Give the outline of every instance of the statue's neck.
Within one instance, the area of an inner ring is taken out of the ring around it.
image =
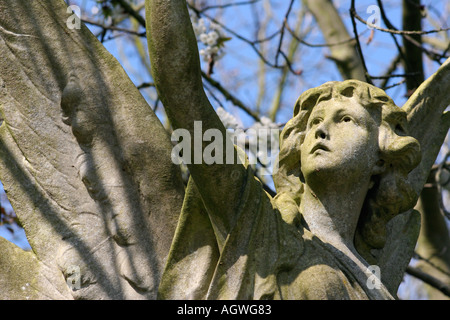
[[[353,184],[345,184],[349,187],[338,185],[322,184],[316,187],[306,184],[304,193],[301,201],[300,210],[306,223],[312,233],[325,243],[329,243],[339,249],[345,251],[349,250],[356,253],[354,246],[354,237],[356,228],[365,197],[368,189],[368,182],[359,181]]]

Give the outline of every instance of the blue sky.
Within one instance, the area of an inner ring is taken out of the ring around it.
[[[216,63],[214,78],[219,81],[250,108],[254,107],[259,92],[257,79],[258,67],[258,57],[254,50],[246,43],[228,33],[232,40],[226,43],[224,58]],[[303,70],[302,77],[289,76],[290,89],[283,94],[283,107],[279,114],[277,121],[284,123],[291,116],[293,104],[302,91],[332,80],[342,80],[333,61],[323,58],[329,52],[327,47],[313,49],[300,45],[294,61],[294,68]],[[358,32],[362,33],[361,38],[361,45],[370,74],[376,76],[383,75],[387,67],[396,54],[395,44],[389,34],[381,31],[374,31],[372,42],[366,43],[371,33],[366,26],[357,21]],[[152,80],[141,62],[127,35],[105,42],[105,46],[122,64],[132,80],[138,85]],[[255,19],[250,6],[246,5],[223,11],[217,19],[232,30],[249,39],[255,39],[254,32]],[[439,21],[443,27],[448,26],[448,12],[445,1],[430,1],[422,1],[428,9],[428,17]],[[266,36],[279,28],[289,3],[285,0],[271,0],[274,19],[267,29]],[[271,94],[276,87],[280,74],[280,70],[273,70],[269,68],[266,75],[264,100],[262,111],[267,110],[272,98]],[[386,14],[390,20],[397,28],[401,29],[401,1],[384,1]],[[349,12],[350,0],[334,1],[351,35],[352,27]],[[375,5],[377,1],[361,0],[356,2],[356,10],[363,18],[368,19],[372,12],[366,10],[371,6]],[[406,100],[404,86],[398,86],[387,91],[398,105],[402,105]],[[311,43],[324,43],[323,37],[317,27],[312,27],[305,40]],[[229,103],[225,103],[226,110],[241,118],[246,125],[251,120],[248,116]],[[278,38],[274,38],[268,45],[269,52],[265,55],[270,62],[274,62],[274,52],[278,44]],[[424,55],[426,77],[430,75],[437,69],[438,64],[427,59]],[[72,0],[87,11],[91,11],[95,1],[89,0]],[[300,1],[295,1],[289,23],[292,28],[300,8]],[[429,18],[424,18],[422,27],[426,30],[435,29],[429,22]],[[154,93],[153,88],[140,91],[147,99]],[[306,16],[304,24],[305,29],[311,26],[311,17]],[[402,78],[394,78],[389,84],[397,83]],[[212,10],[207,12],[214,17],[217,12]],[[404,72],[400,67],[395,73],[400,74]],[[98,32],[98,28],[89,26],[94,32]],[[289,43],[289,37],[285,34],[285,43]],[[230,3],[236,1],[222,1],[222,3]],[[145,39],[142,39],[144,46],[146,46]],[[207,66],[202,61],[204,70]],[[218,106],[212,98],[213,105]],[[397,36],[398,40],[401,44],[401,38]]]

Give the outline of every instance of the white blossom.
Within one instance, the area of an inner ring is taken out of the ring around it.
[[[91,9],[91,13],[94,15],[100,14],[99,13],[100,11],[98,7],[97,6],[93,6]]]
[[[203,33],[199,35],[199,40],[205,44],[209,43],[208,42],[208,38],[209,39],[207,34]]]
[[[279,142],[280,124],[275,123],[269,118],[264,116],[260,118],[260,121],[253,123],[250,127],[245,130],[240,124],[239,120],[234,116],[226,111],[222,107],[218,107],[216,111],[220,119],[230,134],[230,136],[239,147],[245,148],[249,159],[249,162],[257,172],[258,176],[272,175],[278,168],[276,161],[279,150]],[[263,166],[256,165],[258,161]]]
[[[224,54],[223,46],[222,44],[225,37],[221,26],[214,22],[206,23],[205,19],[196,17],[198,16],[191,12],[190,16],[195,35],[197,39],[204,47],[199,50],[200,55],[204,61],[210,61],[212,58],[216,61],[222,58]]]
[[[235,129],[242,129],[237,119],[231,114],[227,112],[224,108],[220,107],[218,107],[216,111],[220,119],[226,128]]]

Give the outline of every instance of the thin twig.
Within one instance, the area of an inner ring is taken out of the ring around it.
[[[249,1],[245,1],[230,3],[219,5],[212,5],[206,6],[201,9],[198,11],[202,13],[212,9],[223,9],[229,7],[236,6],[240,6],[253,4],[258,2],[262,0],[251,0]]]
[[[414,252],[414,256],[416,259],[424,261],[431,266],[440,272],[450,277],[450,273],[444,270],[435,264],[431,261],[430,262],[430,258],[427,258],[423,257],[416,252]],[[432,258],[434,255],[430,257]]]
[[[381,0],[377,0],[377,3],[380,9],[380,13],[383,21],[388,28],[392,29],[396,29],[391,23],[386,14]],[[390,35],[392,38],[394,42],[401,59],[405,64],[409,63],[405,56],[403,52],[403,50],[397,39],[395,35],[391,33]]]
[[[400,52],[392,61],[387,70],[385,73],[386,74],[392,74],[396,69],[402,58]],[[388,83],[391,78],[385,78],[380,85],[380,89],[381,87],[383,90],[387,87]]]
[[[153,83],[145,82],[143,83],[138,86],[137,85],[137,89],[140,89],[138,90],[150,87],[155,87],[155,84]]]
[[[389,33],[393,34],[406,35],[421,35],[435,33],[449,31],[450,27],[448,28],[443,28],[425,31],[416,31],[400,30],[384,28],[378,26],[367,21],[362,18],[354,11],[353,15],[356,19],[370,27],[380,31]]]
[[[351,3],[350,14],[353,28],[353,32],[356,40],[356,44],[357,50],[360,56],[361,62],[365,72],[365,76],[366,80],[369,84],[373,84],[372,83],[365,61],[362,51],[361,45],[359,40],[356,23],[355,18],[356,13],[355,6],[355,0],[352,0]]]
[[[384,76],[369,76],[373,79],[386,79],[398,77],[407,77],[414,76],[420,73],[416,72],[412,72],[414,73],[397,74],[391,74]]]
[[[421,280],[434,288],[435,288],[444,294],[450,297],[450,286],[447,285],[436,278],[416,268],[409,266],[406,269],[406,273],[407,273]]]
[[[394,84],[383,88],[385,90],[387,90],[398,86],[406,82],[406,79],[404,79]]]
[[[146,23],[144,17],[143,17],[135,10],[133,8],[130,4],[123,0],[115,0],[121,7],[124,11],[134,17],[139,23],[139,24],[145,28]]]
[[[283,24],[281,28],[280,35],[280,37],[277,52],[275,58],[275,64],[278,64],[278,59],[281,52],[281,49],[284,36],[284,31],[287,24],[288,18],[293,6],[294,0],[291,0],[287,11],[284,17]]]
[[[354,37],[350,38],[346,40],[330,43],[316,44],[310,43],[301,38],[295,34],[295,33],[289,25],[286,25],[286,28],[289,32],[291,36],[299,42],[309,47],[329,47],[338,46],[351,43],[356,41]],[[368,30],[365,30],[358,35],[358,37],[365,33]]]
[[[244,111],[255,120],[260,123],[260,119],[258,115],[249,108],[237,98],[235,97],[218,82],[212,78],[202,71],[201,73],[203,78],[211,85],[221,92],[225,99],[232,102],[235,105]]]
[[[424,31],[416,31],[398,30],[391,24],[387,18],[382,5],[382,2],[378,0],[378,3],[383,20],[388,27],[389,28],[382,28],[363,19],[357,14],[353,6],[350,11],[352,16],[352,23],[355,18],[366,25],[377,30],[390,33],[391,34],[398,49],[400,54],[402,54],[402,58],[405,62],[406,60],[394,35],[396,34],[403,35],[405,39],[419,48],[432,60],[436,61],[440,63],[440,59],[446,59],[445,53],[441,54],[435,51],[424,48],[418,41],[411,37],[411,35],[419,35],[446,31],[450,30],[450,28],[443,28],[434,30]],[[351,2],[354,4],[354,1]]]
[[[108,26],[98,22],[90,20],[86,18],[81,19],[82,22],[100,27],[104,29],[105,30],[109,30],[114,31],[123,32],[138,36],[143,37],[147,36],[146,35],[145,32],[139,32],[132,30],[118,27],[114,26]]]
[[[290,71],[294,74],[298,75],[298,72],[289,65],[288,64],[284,65],[280,65],[272,63],[259,51],[256,45],[261,42],[270,40],[271,39],[281,32],[281,29],[268,38],[261,40],[256,40],[252,41],[242,36],[225,25],[204,12],[203,13],[198,9],[188,3],[188,7],[192,10],[199,16],[203,15],[205,17],[222,28],[227,32],[235,37],[240,40],[248,44],[265,64],[273,68],[278,69],[282,69],[288,67]]]
[[[209,88],[209,86],[205,84],[205,89],[212,98],[218,105],[218,106],[223,108],[224,110],[225,108],[225,107],[222,103],[216,96],[211,88]]]

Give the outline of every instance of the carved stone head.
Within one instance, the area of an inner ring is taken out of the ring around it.
[[[322,182],[326,182],[327,174],[335,178],[338,174],[343,183],[352,183],[353,179],[370,177],[371,181],[360,216],[357,234],[357,245],[372,248],[383,248],[385,239],[384,231],[386,224],[392,217],[413,207],[418,197],[408,182],[408,173],[419,164],[421,158],[419,142],[408,134],[406,113],[391,100],[382,89],[354,79],[341,82],[328,82],[318,87],[306,91],[298,99],[295,105],[293,118],[287,123],[281,134],[280,143],[279,169],[273,177],[278,194],[275,200],[288,221],[293,221],[295,216],[300,216],[298,210],[305,183],[313,181],[320,171]]]

